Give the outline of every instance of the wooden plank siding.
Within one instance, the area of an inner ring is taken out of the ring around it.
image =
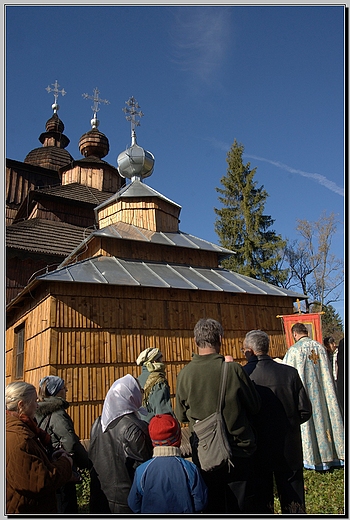
[[[130,240],[102,237],[96,237],[90,242],[88,248],[79,254],[78,261],[101,255],[106,256],[115,256],[119,258],[141,260],[146,262],[151,261],[173,263],[195,266],[217,269],[218,265],[217,252],[198,250],[189,248],[185,250],[179,247],[169,246],[164,245],[161,249],[161,257],[157,248],[151,243],[138,240]],[[76,261],[76,258],[72,258],[72,263]]]
[[[14,379],[13,364],[14,330],[25,321],[25,370],[24,379],[38,387],[39,379],[49,374],[58,375],[66,381],[68,388],[69,412],[73,419],[77,432],[81,439],[89,439],[91,424],[101,412],[104,398],[111,384],[118,378],[128,373],[137,376],[141,371],[136,365],[136,358],[142,350],[148,347],[158,347],[163,352],[173,403],[176,390],[176,378],[179,371],[191,358],[196,349],[193,338],[193,328],[197,320],[203,317],[211,317],[220,321],[225,331],[223,340],[222,353],[232,355],[237,362],[245,363],[240,350],[246,332],[257,327],[265,330],[271,337],[271,355],[282,357],[286,349],[280,321],[276,316],[293,312],[293,299],[286,297],[223,293],[196,290],[190,291],[91,284],[61,283],[51,283],[35,300],[29,299],[18,311],[18,319],[13,315],[6,334],[6,384]]]
[[[121,200],[100,210],[98,216],[99,228],[105,227],[119,221],[152,231],[177,232],[179,223],[179,207],[172,205],[167,202],[157,198],[153,198],[152,200],[127,198],[129,199],[125,201]]]

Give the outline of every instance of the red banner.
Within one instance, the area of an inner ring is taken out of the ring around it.
[[[304,324],[308,330],[310,338],[315,340],[322,344],[323,344],[322,330],[321,321],[321,313],[308,313],[304,314],[283,315],[281,316],[285,333],[287,348],[293,345],[295,342],[291,332],[291,328],[295,323],[300,322]]]

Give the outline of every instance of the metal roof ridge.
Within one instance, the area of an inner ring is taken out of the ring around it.
[[[222,275],[220,271],[222,271],[224,270],[230,273],[238,274],[233,271],[223,268],[217,267],[219,268],[210,268],[211,271],[214,272],[217,276],[237,289],[240,290],[241,293],[247,294],[247,292],[238,285]]]
[[[194,268],[195,267],[189,266],[189,269],[193,271],[199,276],[203,279],[208,283],[213,286],[218,290],[222,292],[224,292],[223,288],[222,288],[218,286],[208,278],[207,278]],[[209,270],[208,267],[207,270]]]
[[[232,272],[239,277],[244,279],[247,284],[253,287],[258,290],[262,293],[267,295],[268,293],[262,289],[257,285],[256,286],[253,282],[249,281],[252,280],[254,281],[255,279],[248,277],[245,275],[243,275],[234,271],[230,271]],[[268,285],[270,285],[274,288],[275,287],[271,284]]]
[[[181,234],[182,235],[186,235],[186,237],[193,237],[193,238],[209,244],[214,247],[220,252],[225,252],[233,254],[237,254],[235,251],[224,248],[224,247],[209,241],[200,237],[198,237],[190,233],[188,233],[179,230],[179,231]]]
[[[168,263],[167,262],[167,267],[183,280],[188,284],[192,286],[194,288],[198,290],[199,290],[198,286],[197,286],[194,284],[189,280],[188,280],[180,273],[175,269]],[[180,265],[178,264],[173,264],[176,265]]]
[[[160,280],[169,288],[173,287],[169,284],[159,275],[148,265],[148,263],[141,261],[142,264],[155,276]]]

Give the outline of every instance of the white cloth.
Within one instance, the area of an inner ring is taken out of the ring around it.
[[[142,394],[137,380],[129,374],[115,381],[108,391],[104,403],[101,418],[101,424],[103,433],[107,429],[108,425],[117,418],[127,414],[139,412],[144,414],[145,410],[142,406]]]
[[[303,337],[289,348],[283,359],[284,363],[297,369],[312,404],[312,417],[301,425],[304,467],[309,469],[326,470],[334,466],[340,466],[344,464],[344,436],[343,421],[338,403],[334,381],[332,375],[332,368],[326,350],[320,343],[307,337]]]

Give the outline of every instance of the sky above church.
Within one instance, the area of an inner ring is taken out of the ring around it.
[[[71,140],[67,149],[75,159],[81,158],[78,146],[79,138],[91,128],[95,89],[99,91],[99,130],[109,138],[110,150],[104,160],[117,167],[117,156],[131,144],[131,127],[123,111],[129,98],[135,96],[143,115],[136,130],[138,144],[155,155],[155,173],[144,182],[181,206],[180,227],[182,231],[219,244],[215,228],[215,208],[220,208],[216,189],[227,170],[226,156],[235,139],[244,146],[243,160],[256,170],[255,181],[269,193],[264,212],[275,220],[273,229],[285,239],[301,239],[296,230],[298,220],[317,221],[323,212],[336,214],[339,223],[332,244],[332,252],[338,259],[344,256],[344,74],[344,8],[341,4],[297,5],[115,5],[49,6],[8,4],[5,10],[5,142],[7,158],[23,161],[30,150],[42,146],[38,139],[52,113],[56,80],[58,93],[59,115],[65,126],[64,134]],[[344,301],[332,304],[343,318]]]

